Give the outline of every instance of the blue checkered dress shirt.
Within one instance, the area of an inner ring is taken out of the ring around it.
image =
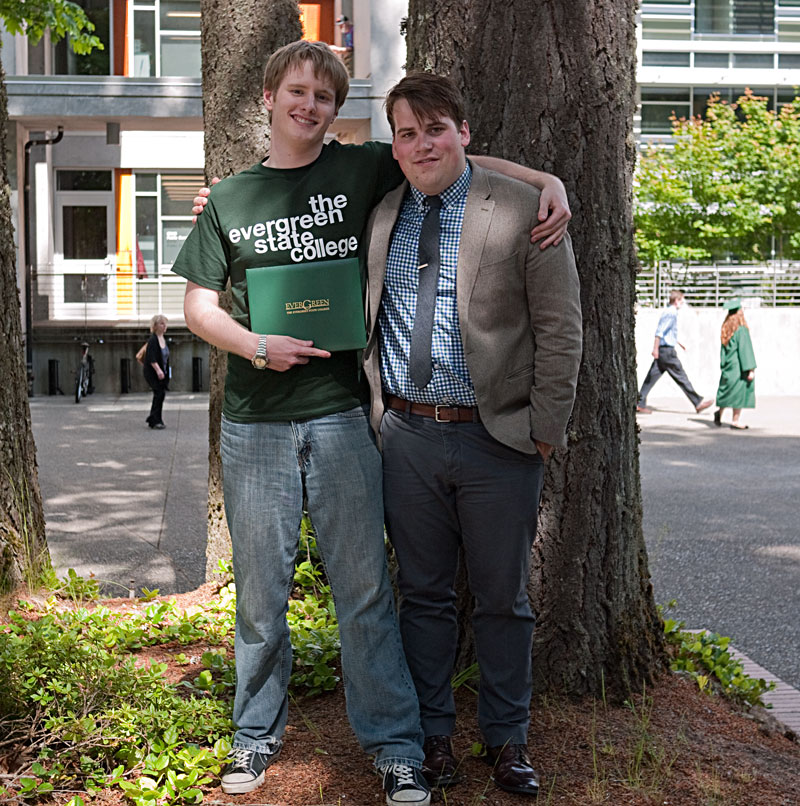
[[[428,207],[425,195],[412,186],[404,199],[393,233],[387,260],[384,289],[379,313],[381,373],[384,390],[389,394],[417,403],[475,406],[477,402],[463,350],[457,309],[456,282],[457,261],[467,195],[473,173],[468,163],[462,175],[441,194],[442,204],[440,215],[440,265],[432,337],[432,379],[424,389],[417,388],[409,376],[409,358],[419,279],[418,260],[418,245],[423,219]]]

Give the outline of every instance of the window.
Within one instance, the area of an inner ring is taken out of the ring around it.
[[[74,53],[67,39],[62,40],[54,46],[54,75],[109,75],[111,60],[110,15],[109,0],[74,0],[85,12],[87,16],[95,26],[94,35],[100,39],[103,45],[103,49],[94,49],[90,54],[80,55]]]
[[[683,118],[688,117],[690,113],[690,102],[688,89],[674,88],[651,88],[641,88],[641,128],[642,134],[670,134],[672,130],[672,117]]]
[[[695,67],[728,68],[730,58],[730,54],[726,53],[695,53],[694,58]]]
[[[739,53],[733,53],[733,68],[770,69],[774,68],[774,58],[773,54],[769,53],[762,54],[758,53],[743,54]]]
[[[136,274],[139,279],[156,277],[170,268],[192,228],[192,202],[197,190],[205,181],[201,174],[175,174],[135,173],[136,264]]]
[[[695,9],[695,31],[700,34],[735,35],[774,35],[775,29],[774,0],[696,0]]]
[[[745,95],[745,87],[734,88],[718,87],[711,87],[707,88],[696,88],[693,90],[692,107],[692,115],[704,115],[708,102],[709,97],[713,94],[718,95],[720,99],[729,103],[735,103],[741,96]],[[751,89],[754,96],[765,97],[768,99],[768,109],[774,108],[774,88],[754,88]]]
[[[151,2],[135,0],[133,14],[133,34],[131,38],[131,73],[135,76],[182,76],[199,77],[201,72],[200,41],[200,0],[155,0]]]
[[[112,181],[111,172],[107,170],[57,170],[57,191],[112,191]]]
[[[54,228],[55,242],[55,276],[61,281],[51,280],[56,308],[62,304],[105,305],[109,300],[109,272],[115,250],[113,174],[111,170],[65,169],[56,171]],[[68,313],[63,308],[60,313]]]
[[[779,54],[778,59],[779,67],[785,69],[800,69],[800,54]]]
[[[645,51],[643,54],[643,66],[662,66],[689,67],[690,63],[690,54],[687,52],[659,52]]]

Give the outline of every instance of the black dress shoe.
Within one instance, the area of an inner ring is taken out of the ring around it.
[[[453,753],[450,736],[441,735],[427,737],[423,745],[424,757],[422,772],[429,785],[437,788],[446,787],[460,782],[463,778],[457,771],[458,763]]]
[[[502,746],[487,748],[487,760],[494,766],[492,777],[498,787],[506,791],[521,794],[537,795],[539,787],[538,778],[528,755],[527,748],[524,744],[509,744]]]

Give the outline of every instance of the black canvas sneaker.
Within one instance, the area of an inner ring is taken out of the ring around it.
[[[386,794],[386,803],[390,806],[429,806],[431,799],[429,787],[421,771],[408,765],[400,764],[390,764],[380,769],[383,779],[383,787]]]
[[[221,777],[221,789],[227,794],[240,794],[249,792],[257,788],[263,783],[265,770],[276,761],[280,753],[280,746],[275,752],[268,754],[242,748],[232,748],[230,760]]]

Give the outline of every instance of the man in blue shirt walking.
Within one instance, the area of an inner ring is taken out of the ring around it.
[[[677,337],[677,315],[684,302],[683,292],[674,288],[670,293],[669,305],[662,314],[657,326],[652,354],[654,359],[640,391],[637,407],[637,413],[648,414],[653,412],[646,404],[647,398],[654,385],[665,372],[671,376],[686,395],[699,414],[712,405],[712,399],[703,399],[694,389],[677,355],[675,347],[679,345],[685,349]]]

